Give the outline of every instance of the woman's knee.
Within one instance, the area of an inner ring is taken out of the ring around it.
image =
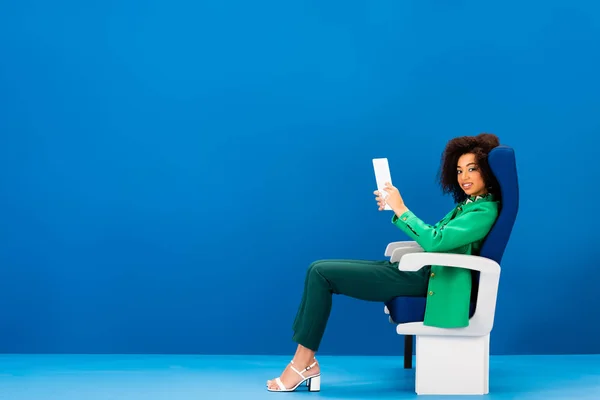
[[[321,260],[316,260],[311,263],[309,267],[309,268],[313,268],[313,267],[323,263],[326,263],[330,260],[324,259],[319,259]]]
[[[309,265],[307,273],[309,274],[314,273],[318,272],[316,271],[321,271],[326,268],[327,265],[331,263],[331,261],[329,260],[318,260],[313,262]]]

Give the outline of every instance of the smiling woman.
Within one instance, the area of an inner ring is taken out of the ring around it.
[[[321,382],[320,366],[314,356],[320,345],[331,310],[333,294],[340,294],[367,301],[386,302],[397,296],[427,297],[424,325],[448,328],[459,328],[469,325],[469,303],[471,292],[471,272],[467,269],[430,266],[415,272],[400,271],[397,264],[389,261],[343,260],[324,260],[311,263],[306,275],[303,296],[293,326],[294,333],[293,340],[298,344],[295,356],[280,377],[267,381],[268,391],[293,391],[306,381],[310,391],[319,391]],[[384,198],[378,191],[374,192],[380,212],[388,205],[394,212],[392,223],[414,240],[427,252],[441,252],[467,254],[478,254],[481,245],[497,218],[499,205],[498,186],[487,162],[487,156],[493,148],[499,146],[499,139],[493,134],[482,134],[475,136],[458,137],[449,141],[442,155],[439,177],[443,192],[452,194],[457,204],[442,220],[432,226],[419,219],[406,205],[398,189],[388,183],[385,188],[389,195]]]

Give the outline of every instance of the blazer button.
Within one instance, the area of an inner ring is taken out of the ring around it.
[[[430,276],[432,279],[435,275],[435,273],[431,273]]]
[[[435,292],[431,291],[430,290],[429,295],[433,295],[434,293]]]

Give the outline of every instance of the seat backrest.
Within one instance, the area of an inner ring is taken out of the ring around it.
[[[493,173],[498,183],[501,196],[500,210],[496,221],[483,243],[480,252],[480,256],[494,260],[500,265],[506,248],[517,216],[519,203],[519,190],[515,154],[513,148],[506,146],[500,146],[493,149],[488,156],[488,162]]]
[[[496,221],[484,241],[480,250],[479,255],[496,261],[500,265],[512,231],[517,216],[519,203],[519,188],[515,154],[513,148],[506,146],[500,146],[493,149],[488,155],[488,162],[493,173],[499,185],[500,196],[501,200],[499,213]],[[472,271],[471,309],[470,312],[471,317],[475,312],[477,298],[479,285],[479,272]]]

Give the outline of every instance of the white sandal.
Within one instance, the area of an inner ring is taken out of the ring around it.
[[[293,387],[288,389],[283,384],[279,376],[275,381],[280,389],[274,389],[268,388],[269,391],[276,392],[280,391],[285,392],[291,392],[296,390],[299,386],[305,382],[307,382],[308,390],[312,392],[316,392],[320,391],[320,373],[306,377],[303,374],[313,368],[317,363],[315,358],[315,362],[307,367],[303,371],[298,371],[293,365],[294,363],[292,359],[290,368],[299,375],[303,380],[299,382]]]

